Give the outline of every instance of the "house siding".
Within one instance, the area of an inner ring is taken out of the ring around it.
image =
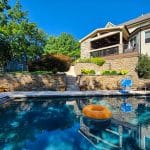
[[[150,30],[150,29],[146,30],[141,31],[141,53],[144,54],[148,54],[150,57],[150,43],[145,43],[145,31],[146,31]]]

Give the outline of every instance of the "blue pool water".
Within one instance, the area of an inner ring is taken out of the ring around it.
[[[150,101],[149,97],[82,97],[77,98],[52,98],[20,99],[16,99],[13,101],[8,102],[0,106],[0,150],[95,150],[99,149],[115,150],[120,149],[127,150],[138,150],[143,149],[150,150]],[[82,108],[86,105],[91,103],[98,104],[107,106],[111,111],[112,109],[113,117],[107,124],[103,123],[98,124],[87,118],[82,115]]]

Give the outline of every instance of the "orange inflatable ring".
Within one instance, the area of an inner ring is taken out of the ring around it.
[[[98,105],[90,104],[92,105],[88,105],[84,107],[82,111],[84,116],[94,119],[104,119],[102,120],[107,119],[108,119],[112,117],[112,113],[107,107]]]

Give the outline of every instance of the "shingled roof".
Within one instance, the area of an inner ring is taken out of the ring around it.
[[[135,23],[140,22],[147,19],[150,19],[150,13],[146,14],[145,14],[141,16],[134,19],[128,21],[121,24],[119,25],[127,25],[127,26]]]

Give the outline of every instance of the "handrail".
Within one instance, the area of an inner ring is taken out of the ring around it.
[[[111,48],[118,47],[121,45],[119,44],[115,44],[113,45],[104,47],[95,49],[90,49],[89,52],[95,52],[93,51],[103,50]]]
[[[92,49],[88,50],[88,52],[92,52],[101,50],[105,50],[106,48],[106,50],[112,48],[118,47],[118,49],[120,45],[121,46],[123,47],[123,53],[131,52],[136,51],[138,51],[139,50],[139,46],[140,45],[136,44],[133,46],[129,44],[115,44],[113,45],[104,47],[96,49]]]
[[[123,44],[123,52],[125,53],[129,52],[138,51],[139,49],[139,45],[137,44],[133,45],[129,44]]]

